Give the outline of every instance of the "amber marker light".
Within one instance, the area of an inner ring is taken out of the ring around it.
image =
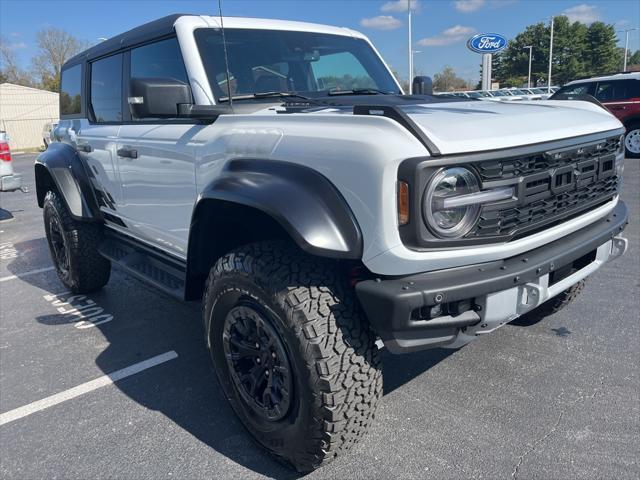
[[[398,225],[405,225],[409,223],[409,187],[407,183],[399,180],[397,190],[398,198],[397,202],[398,212]]]

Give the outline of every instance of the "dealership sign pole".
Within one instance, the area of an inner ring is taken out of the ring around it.
[[[469,39],[467,43],[467,47],[474,52],[482,54],[482,90],[491,90],[492,66],[492,55],[502,50],[507,46],[507,41],[505,37],[501,35],[493,33],[487,34],[478,34]]]

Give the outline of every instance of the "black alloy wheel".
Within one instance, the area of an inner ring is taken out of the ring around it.
[[[282,341],[264,311],[256,304],[250,300],[242,300],[226,314],[223,330],[223,347],[228,367],[236,389],[248,407],[259,416],[265,420],[272,422],[280,420],[288,413],[291,401],[292,383],[290,363]]]

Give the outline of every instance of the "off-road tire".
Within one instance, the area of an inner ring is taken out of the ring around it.
[[[574,301],[577,296],[581,293],[585,286],[585,280],[581,280],[581,281],[556,296],[552,298],[533,310],[527,313],[512,323],[523,326],[532,325],[558,312]]]
[[[244,246],[220,258],[211,270],[206,283],[203,307],[206,338],[220,384],[233,409],[256,441],[270,452],[302,472],[313,470],[328,462],[349,449],[365,434],[374,417],[377,405],[382,395],[382,375],[375,339],[357,303],[353,289],[349,287],[336,262],[307,255],[286,242],[265,242]],[[254,414],[240,395],[231,375],[222,346],[223,326],[227,313],[231,310],[230,301],[253,301],[263,310],[285,346],[291,367],[293,388],[290,405],[285,416],[278,421],[265,421]]]
[[[103,237],[103,229],[102,224],[76,221],[72,218],[64,202],[57,192],[49,191],[44,198],[43,212],[46,235],[50,250],[51,256],[59,278],[64,285],[73,293],[88,293],[96,291],[106,285],[110,277],[111,262],[98,253],[98,247]],[[52,237],[52,222],[60,226],[60,231],[68,260],[68,268],[62,268],[56,255]]]

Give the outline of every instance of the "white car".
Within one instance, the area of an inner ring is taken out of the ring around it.
[[[44,225],[53,263],[64,289],[78,296],[107,286],[112,263],[176,298],[203,302],[203,331],[221,390],[245,427],[260,445],[301,471],[316,469],[349,449],[367,432],[383,393],[379,345],[396,354],[437,347],[457,348],[493,331],[525,313],[546,317],[575,299],[586,277],[625,252],[627,243],[620,235],[629,214],[619,195],[623,167],[622,124],[608,112],[594,103],[561,101],[504,103],[429,94],[429,79],[415,79],[423,94],[404,95],[400,84],[366,36],[354,30],[300,22],[232,17],[221,18],[175,14],[108,39],[64,63],[61,75],[61,119],[53,142],[36,160],[37,201],[43,209]],[[416,404],[419,411],[430,415],[429,405]],[[617,305],[614,293],[601,301]]]
[[[9,140],[6,132],[0,130],[0,191],[4,192],[8,192],[22,189],[22,177],[14,172],[12,162],[12,157],[9,145]]]

